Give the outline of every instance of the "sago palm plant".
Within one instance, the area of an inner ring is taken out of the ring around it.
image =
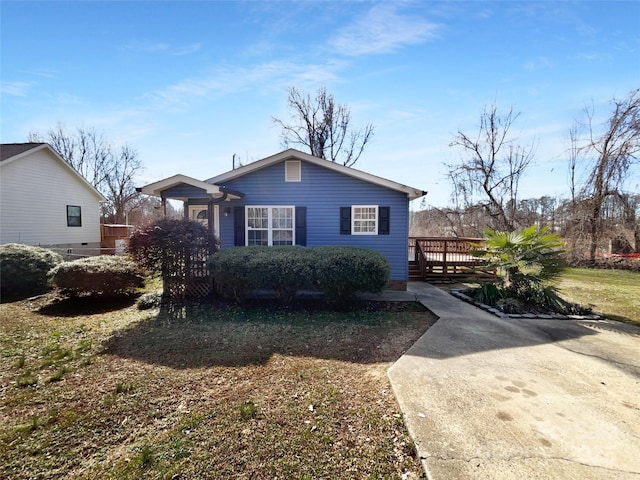
[[[565,251],[564,243],[558,234],[548,232],[549,226],[540,228],[534,225],[529,227],[510,232],[502,232],[489,229],[485,230],[485,244],[476,246],[472,254],[489,259],[492,266],[496,268],[503,274],[504,286],[501,292],[502,297],[509,297],[551,308],[555,310],[565,311],[569,304],[559,297],[552,283],[560,275],[564,268],[562,256]]]

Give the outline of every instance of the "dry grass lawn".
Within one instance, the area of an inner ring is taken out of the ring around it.
[[[640,325],[640,273],[630,271],[605,269],[569,268],[563,275],[558,286],[563,297],[571,301],[591,306],[593,310],[604,315],[608,318],[633,324]]]
[[[384,370],[435,322],[433,315],[414,304],[369,304],[368,311],[335,312],[270,309],[264,306],[246,309],[224,306],[138,310],[132,300],[106,303],[82,300],[59,302],[51,293],[40,298],[0,304],[0,478],[26,478],[122,479],[130,478],[343,479],[422,478],[422,472]]]

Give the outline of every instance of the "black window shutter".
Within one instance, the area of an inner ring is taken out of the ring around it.
[[[351,235],[351,207],[340,207],[340,235]]]
[[[379,217],[378,222],[378,235],[388,235],[390,232],[390,207],[386,206],[380,206],[378,209],[378,213]]]
[[[306,222],[307,207],[295,207],[295,233],[296,245],[307,246],[307,220]]]
[[[234,246],[245,246],[245,214],[244,216],[245,211],[244,207],[234,207]]]

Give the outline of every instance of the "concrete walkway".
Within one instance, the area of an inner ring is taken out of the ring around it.
[[[441,318],[387,372],[424,468],[430,480],[493,479],[640,479],[640,328],[605,320],[550,320],[500,319],[427,284],[411,281],[407,292],[384,292],[389,299],[416,298]]]

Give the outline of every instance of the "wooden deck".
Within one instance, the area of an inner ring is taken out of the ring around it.
[[[482,244],[485,240],[478,238],[444,237],[409,237],[409,279],[427,281],[490,278],[495,278],[496,274],[495,269],[489,267],[487,260],[473,256],[470,252],[475,244]]]

